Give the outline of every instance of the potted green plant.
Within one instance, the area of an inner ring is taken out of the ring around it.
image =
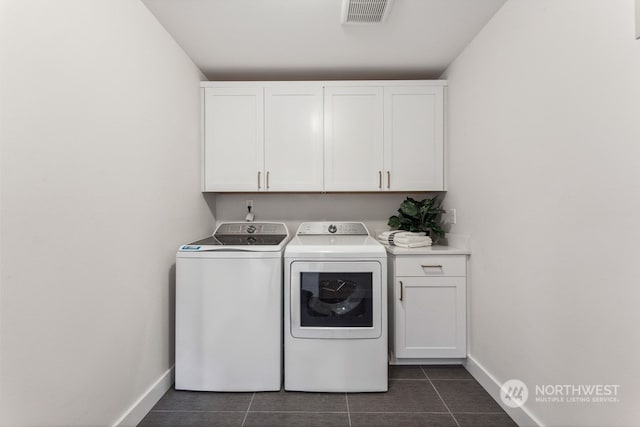
[[[440,215],[445,212],[441,207],[441,202],[436,195],[435,197],[418,201],[410,197],[408,197],[402,202],[398,211],[398,215],[391,216],[387,224],[393,229],[404,230],[414,232],[425,232],[432,237],[444,237],[445,233],[440,224]]]

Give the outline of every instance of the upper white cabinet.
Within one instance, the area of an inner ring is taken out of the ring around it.
[[[385,87],[384,92],[385,107],[384,120],[384,164],[386,183],[386,189],[392,191],[444,190],[444,124],[443,108],[444,102],[442,86],[417,86],[415,87]]]
[[[203,82],[204,191],[364,191],[368,192],[391,191],[444,191],[444,81],[336,81],[332,82]]]
[[[323,186],[322,85],[304,86],[293,85],[280,87],[213,87],[204,89],[204,191],[323,191]]]
[[[325,191],[378,191],[382,189],[383,161],[383,87],[333,87],[327,86],[325,90],[325,119],[324,126],[325,148]]]
[[[322,159],[323,155],[323,132],[322,128],[323,102],[322,85],[313,86],[269,87],[265,88],[265,190],[270,191],[323,191]]]
[[[264,143],[264,113],[263,89],[259,87],[231,87],[221,88],[204,88],[203,127],[204,151],[204,178],[203,191],[257,191],[259,187],[258,171],[262,170]]]

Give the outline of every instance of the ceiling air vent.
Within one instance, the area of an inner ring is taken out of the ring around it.
[[[393,0],[343,0],[342,20],[342,24],[373,24],[380,23],[388,16]]]

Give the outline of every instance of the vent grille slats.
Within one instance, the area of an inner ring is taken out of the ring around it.
[[[373,24],[382,22],[388,14],[393,0],[343,0],[343,11],[342,24]]]

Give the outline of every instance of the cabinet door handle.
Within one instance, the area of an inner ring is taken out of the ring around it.
[[[390,189],[390,184],[391,180],[390,175],[390,171],[387,171],[387,189]]]
[[[444,267],[441,265],[421,265],[422,268],[438,268],[442,269]]]
[[[382,171],[379,171],[379,189],[383,188],[382,187]]]
[[[399,281],[400,287],[400,295],[399,300],[402,301],[403,301],[403,287],[404,289],[403,282],[401,281]]]
[[[270,171],[267,171],[266,174],[266,189],[268,190],[270,187],[270,179],[269,181],[270,175]]]
[[[261,189],[261,171],[258,171],[257,173],[258,189]]]

